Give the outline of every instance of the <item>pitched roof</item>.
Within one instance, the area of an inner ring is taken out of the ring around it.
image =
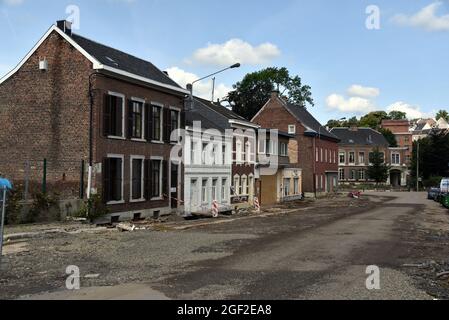
[[[159,82],[165,84],[181,88],[179,85],[163,72],[150,62],[136,57],[116,49],[96,42],[76,34],[72,34],[71,38],[88,53],[96,59],[102,64],[110,67],[119,69],[133,74]]]
[[[208,100],[197,97],[194,98],[211,109],[225,117],[232,120],[238,120],[248,122],[246,119],[240,116],[231,110],[221,105],[219,105]]]
[[[338,140],[339,138],[331,132],[328,131],[325,127],[321,125],[319,121],[314,118],[308,111],[305,107],[294,105],[290,103],[286,103],[285,105],[288,110],[306,127],[306,131],[311,134],[319,134],[325,137]]]
[[[357,131],[349,128],[332,128],[331,133],[337,136],[341,140],[340,145],[353,145],[376,146],[389,146],[389,144],[385,137],[379,132],[374,130],[370,128],[357,128]]]

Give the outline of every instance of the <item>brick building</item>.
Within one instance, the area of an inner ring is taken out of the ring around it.
[[[338,145],[339,139],[325,128],[303,107],[290,104],[280,97],[278,92],[273,92],[271,98],[253,119],[252,122],[256,123],[265,128],[272,128],[294,135],[296,139],[288,145],[290,149],[296,150],[298,167],[302,169],[302,173],[303,191],[306,196],[313,196],[317,194],[332,192],[338,187],[338,165],[337,161]]]
[[[0,170],[5,176],[14,180],[23,179],[22,162],[28,159],[49,159],[62,174],[48,177],[50,183],[80,179],[79,168],[75,170],[71,164],[83,160],[89,163],[92,156],[93,170],[90,191],[100,193],[107,204],[113,219],[151,216],[176,211],[182,204],[182,164],[169,161],[172,144],[171,131],[183,126],[184,97],[188,93],[151,63],[72,33],[69,22],[61,21],[50,28],[18,66],[0,80],[0,144],[2,148],[0,155]]]
[[[411,158],[413,150],[413,133],[410,129],[410,122],[407,120],[383,120],[381,124],[381,128],[390,130],[396,137],[397,142],[399,147],[408,149],[405,151],[405,162],[409,167],[411,163]]]
[[[370,165],[370,161],[371,155],[376,147],[383,155],[384,161],[390,168],[387,184],[396,187],[406,186],[408,177],[408,168],[406,162],[406,157],[407,149],[403,147],[393,148],[389,147],[389,143],[381,133],[370,128],[362,128],[353,127],[349,128],[334,128],[330,131],[337,136],[341,141],[339,145],[338,161],[339,165],[339,180],[341,185],[374,183],[367,175],[367,171]]]

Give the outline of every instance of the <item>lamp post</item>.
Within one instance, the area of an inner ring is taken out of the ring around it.
[[[201,78],[194,81],[190,84],[187,85],[187,87],[190,93],[189,100],[190,98],[190,110],[192,110],[194,101],[193,98],[193,85],[196,83],[201,81],[218,74],[228,70],[231,69],[238,68],[242,65],[239,63],[235,63],[237,64],[231,65],[231,66],[218,71]]]
[[[419,140],[417,140],[417,177],[416,175],[417,183],[416,185],[417,187],[416,191],[419,192],[419,179],[420,181],[419,174],[419,170],[420,170],[419,166],[419,162],[420,158],[419,155],[420,147]]]

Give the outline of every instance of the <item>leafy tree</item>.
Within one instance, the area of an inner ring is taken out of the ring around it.
[[[428,137],[421,139],[417,142],[414,142],[411,166],[411,175],[416,184],[417,160],[417,151],[418,147],[417,145],[419,142],[419,156],[420,172],[419,177],[424,180],[428,180],[432,177],[444,176],[443,177],[449,176],[449,134],[442,132],[434,132]]]
[[[314,106],[314,103],[311,92],[311,86],[303,85],[300,76],[291,76],[289,72],[286,68],[278,68],[270,67],[256,72],[247,74],[243,80],[233,85],[234,90],[228,94],[228,100],[232,107],[233,111],[245,118],[251,120],[270,98],[270,95],[273,90],[279,90],[281,95],[286,97],[290,103],[303,107],[309,105]]]
[[[358,117],[353,116],[355,117],[350,118],[347,122],[346,125],[347,123],[346,127],[359,126],[359,122],[357,118]]]
[[[436,118],[437,121],[441,119],[442,118],[448,121],[449,121],[449,115],[448,111],[444,110],[441,110],[437,113]]]
[[[376,130],[380,127],[382,120],[390,119],[388,115],[385,111],[376,111],[368,114],[361,118],[359,122],[359,126],[362,127],[368,127],[373,129]]]
[[[373,164],[368,167],[367,174],[368,178],[375,181],[377,186],[380,183],[385,183],[388,178],[390,167],[385,164],[384,153],[380,152],[379,148],[375,148],[371,154],[370,152],[370,163]]]
[[[395,134],[390,130],[388,129],[380,128],[379,131],[385,138],[388,142],[390,147],[394,147],[392,148],[398,147],[398,145]]]
[[[335,128],[342,127],[342,124],[343,122],[336,120],[329,120],[326,126],[330,128],[330,129]]]
[[[388,115],[389,119],[394,120],[406,120],[407,118],[407,114],[405,112],[397,111],[391,111]]]

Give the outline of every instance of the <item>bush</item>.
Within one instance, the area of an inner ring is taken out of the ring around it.
[[[93,222],[97,219],[102,217],[108,214],[109,212],[100,195],[98,194],[93,194],[89,200],[85,202],[83,208],[75,215],[80,218],[84,218],[88,219],[92,222]]]
[[[31,223],[44,221],[55,220],[60,220],[60,211],[58,205],[58,198],[56,194],[52,195],[45,193],[40,192],[33,195],[34,199],[24,223]]]
[[[439,187],[443,178],[443,177],[436,176],[432,176],[423,181],[423,186],[426,188]]]
[[[5,223],[8,224],[21,224],[23,219],[22,214],[23,205],[20,203],[22,199],[23,195],[23,192],[19,189],[14,188],[14,189],[9,191],[7,198],[6,209]]]

